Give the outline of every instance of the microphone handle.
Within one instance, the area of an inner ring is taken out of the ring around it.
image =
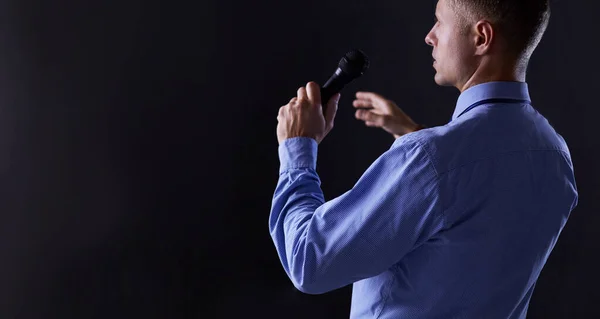
[[[340,92],[343,88],[347,82],[346,78],[343,73],[342,75],[342,71],[339,67],[336,71],[320,89],[321,95],[321,101],[324,115],[325,114],[328,102],[332,96]]]

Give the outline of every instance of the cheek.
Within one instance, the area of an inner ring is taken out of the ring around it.
[[[455,43],[450,36],[443,31],[438,33],[438,41],[436,50],[439,59],[446,61],[451,60],[455,53],[456,52]]]
[[[467,60],[470,55],[469,51],[464,39],[454,36],[445,36],[440,41],[439,45],[440,52],[443,56],[445,65],[446,63],[448,68],[455,68],[459,65],[463,63],[463,61]]]

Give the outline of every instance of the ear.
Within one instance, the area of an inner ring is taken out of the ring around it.
[[[495,39],[495,33],[494,29],[492,25],[489,21],[484,20],[480,20],[475,24],[474,31],[474,37],[476,49],[475,54],[478,55],[483,55],[489,51],[491,47],[492,43]]]

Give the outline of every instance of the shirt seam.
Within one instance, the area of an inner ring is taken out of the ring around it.
[[[441,177],[440,176],[440,175],[434,164],[433,157],[425,145],[426,144],[424,144],[417,140],[414,140],[414,142],[420,146],[425,152],[427,156],[428,161],[435,173],[437,178]]]
[[[435,166],[435,162],[433,161],[433,157],[427,148],[426,143],[423,143],[419,140],[415,139],[411,139],[414,143],[420,146],[425,152],[428,163],[432,168],[436,176],[435,184],[437,191],[437,196],[443,198],[441,185],[440,180],[441,180],[441,176]],[[447,218],[446,213],[443,204],[436,204],[439,208],[438,212],[435,217],[436,224],[441,222],[442,228],[446,225]],[[417,249],[414,246],[410,251]]]

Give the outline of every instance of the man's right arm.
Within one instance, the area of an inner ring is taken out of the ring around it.
[[[310,148],[306,139],[299,138],[282,144],[279,149],[282,162],[279,179],[273,199],[269,222],[270,233],[285,271],[296,287],[305,293],[318,294],[333,290],[363,279],[377,275],[397,262],[417,244],[426,240],[444,225],[437,173],[425,149],[414,141],[398,141],[371,165],[350,191],[325,203],[316,169],[316,142]]]

